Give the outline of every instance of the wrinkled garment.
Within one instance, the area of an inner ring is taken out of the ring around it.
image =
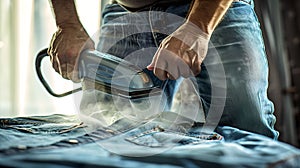
[[[287,144],[273,140],[267,137],[240,130],[232,127],[218,127],[215,133],[201,133],[201,127],[193,127],[184,133],[175,129],[165,128],[165,124],[159,119],[151,122],[140,124],[133,123],[129,120],[121,120],[108,127],[95,130],[89,129],[89,125],[80,121],[76,116],[53,115],[49,116],[43,116],[0,119],[0,166],[21,167],[158,167],[256,167],[298,167],[300,164],[300,150]]]

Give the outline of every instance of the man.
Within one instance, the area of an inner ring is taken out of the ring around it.
[[[146,62],[147,66],[141,66],[152,78],[157,85],[161,85],[165,80],[169,80],[165,91],[170,105],[179,82],[178,78],[195,76],[203,107],[207,116],[222,111],[220,122],[217,118],[210,118],[220,125],[226,125],[265,135],[276,139],[279,135],[274,129],[275,118],[273,114],[273,104],[267,99],[268,73],[268,67],[259,23],[253,9],[253,0],[149,0],[145,1],[123,0],[114,0],[106,6],[102,14],[103,21],[101,30],[100,39],[97,49],[125,59],[130,57],[134,52],[151,48],[142,55],[149,55],[143,59],[142,64]],[[54,69],[67,79],[77,82],[77,62],[79,53],[84,49],[94,49],[94,43],[86,32],[77,15],[74,0],[51,0],[58,30],[53,36],[49,50]],[[178,19],[177,16],[186,19]]]

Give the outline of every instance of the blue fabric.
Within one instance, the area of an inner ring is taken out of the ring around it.
[[[199,128],[192,128],[183,135],[182,132],[169,129],[163,130],[165,124],[159,120],[142,124],[138,126],[129,121],[123,120],[118,121],[111,126],[106,128],[99,128],[93,131],[89,131],[89,125],[84,124],[75,116],[53,115],[49,116],[39,116],[15,118],[0,118],[0,167],[108,167],[192,167],[291,167],[298,167],[300,164],[300,150],[287,144],[273,140],[267,137],[230,127],[217,127],[215,135],[208,136],[198,131]],[[153,129],[159,125],[161,129]],[[45,130],[51,130],[48,134]]]
[[[234,2],[212,35],[207,56],[204,62],[201,66],[201,72],[196,78],[197,84],[203,107],[207,117],[207,122],[213,125],[232,126],[241,129],[265,135],[272,138],[277,139],[278,133],[274,128],[275,120],[273,103],[267,98],[268,76],[268,64],[265,52],[260,26],[255,13],[253,1],[249,0]],[[190,6],[189,0],[183,4],[162,4],[158,3],[146,8],[141,9],[137,12],[128,12],[117,4],[109,4],[104,8],[100,40],[98,44],[98,50],[109,53],[128,60],[144,69],[150,62],[161,41],[183,23]],[[165,92],[167,97],[167,103],[166,110],[171,107],[174,95],[182,79],[175,81],[168,80],[165,88]],[[164,82],[155,77],[151,71],[145,70],[151,77],[157,86],[163,86]]]
[[[10,118],[4,119],[0,119],[0,126],[1,130],[0,137],[0,150],[12,149],[25,146],[28,147],[34,147],[47,145],[55,143],[61,141],[67,137],[71,138],[81,136],[87,133],[83,130],[78,128],[84,127],[78,118],[74,116],[53,115],[55,116],[33,117],[25,117],[9,119]],[[65,123],[60,123],[63,121]]]

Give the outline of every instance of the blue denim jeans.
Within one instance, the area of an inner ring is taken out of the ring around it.
[[[211,36],[208,53],[201,67],[201,73],[195,77],[196,84],[198,89],[203,108],[206,115],[207,123],[214,122],[222,126],[230,126],[249,131],[265,135],[275,139],[278,137],[278,132],[274,130],[275,120],[273,103],[267,98],[268,78],[268,64],[267,60],[259,22],[254,11],[254,5],[252,0],[246,0],[233,3]],[[102,23],[98,50],[109,53],[128,60],[144,69],[158,86],[165,84],[165,81],[161,81],[153,75],[153,71],[149,71],[145,68],[151,61],[154,54],[162,40],[174,31],[183,23],[188,11],[190,7],[190,1],[186,1],[177,4],[157,3],[136,12],[129,12],[117,4],[107,4],[102,14]],[[168,107],[170,107],[174,96],[181,81],[181,79],[175,81],[169,80],[164,90],[168,100]],[[219,119],[217,113],[222,113]]]
[[[208,136],[199,133],[196,128],[183,135],[166,130],[162,132],[157,126],[165,125],[159,121],[145,124],[140,126],[122,119],[107,128],[103,127],[98,127],[96,131],[88,132],[89,126],[81,122],[78,116],[51,115],[49,116],[40,116],[9,118],[0,118],[0,167],[48,167],[127,167],[164,167],[168,168],[173,167],[299,167],[300,161],[300,150],[287,144],[262,136],[230,127],[217,127],[216,131],[223,137],[222,141],[218,140],[217,133],[212,136]],[[113,154],[113,149],[117,150],[118,154],[122,153],[126,156]],[[129,157],[126,155],[133,155],[141,157]],[[148,155],[152,152],[158,153],[155,155]],[[169,150],[162,150],[165,146]],[[113,130],[121,131],[125,133],[121,133]],[[168,147],[172,144],[172,148]]]

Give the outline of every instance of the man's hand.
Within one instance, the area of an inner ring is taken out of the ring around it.
[[[151,64],[147,68],[150,70],[154,70],[154,74],[161,80],[165,80],[168,78],[173,80],[178,78],[181,76],[186,78],[192,75],[196,75],[200,73],[201,68],[201,64],[206,56],[208,48],[209,37],[206,33],[202,32],[199,28],[191,23],[187,22],[181,26],[173,33],[163,40],[154,56]]]
[[[51,57],[51,61],[54,69],[59,73],[66,79],[70,79],[75,82],[79,82],[78,75],[78,69],[77,64],[81,51],[85,49],[94,49],[94,42],[92,41],[80,22],[79,18],[77,14],[76,7],[74,0],[49,0],[55,19],[56,24],[58,29],[54,34],[51,41],[48,53]]]
[[[191,5],[190,11],[188,13],[187,18],[187,22],[178,29],[168,37],[164,39],[154,57],[151,64],[148,67],[149,70],[154,70],[154,73],[159,79],[164,80],[168,78],[172,79],[176,79],[181,76],[186,77],[200,73],[200,66],[205,57],[207,53],[209,39],[211,35],[215,28],[222,18],[231,4],[232,4],[233,0],[194,0]],[[194,23],[195,25],[191,24]]]
[[[94,43],[86,32],[82,26],[78,26],[74,24],[62,27],[58,27],[58,30],[54,34],[52,38],[50,46],[48,50],[48,54],[50,55],[52,64],[55,71],[62,75],[62,77],[66,79],[70,79],[75,82],[79,82],[80,80],[78,77],[78,68],[77,64],[81,51],[87,49],[94,49]]]

